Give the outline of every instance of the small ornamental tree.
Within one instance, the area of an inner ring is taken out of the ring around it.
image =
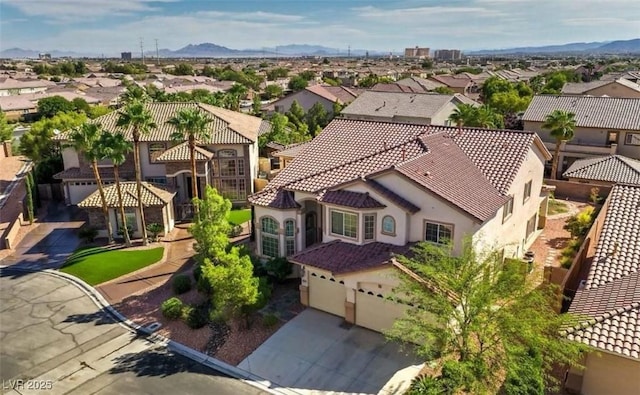
[[[468,239],[463,242],[460,255],[454,255],[451,245],[440,246],[422,242],[414,248],[412,257],[396,257],[401,266],[401,284],[397,290],[397,296],[411,305],[404,317],[396,321],[386,335],[391,339],[406,344],[417,345],[416,352],[437,366],[433,380],[422,381],[440,393],[497,393],[504,373],[517,372],[520,381],[534,383],[542,379],[547,386],[555,383],[550,371],[555,364],[576,364],[584,345],[566,340],[560,331],[574,320],[568,314],[556,314],[557,298],[553,288],[524,286],[524,275],[518,266],[503,263],[500,252],[477,253],[472,241]],[[529,366],[540,366],[539,370],[519,368],[525,358]]]

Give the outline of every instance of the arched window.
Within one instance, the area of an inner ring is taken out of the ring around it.
[[[262,255],[272,257],[279,257],[279,251],[278,222],[272,218],[268,217],[263,217],[261,220],[261,245]]]
[[[387,215],[383,217],[382,222],[382,233],[390,235],[395,235],[396,231],[396,226],[395,219],[392,217]]]
[[[286,256],[294,255],[296,251],[295,242],[296,225],[294,220],[290,219],[289,220],[285,220],[284,224],[285,236],[285,240]]]

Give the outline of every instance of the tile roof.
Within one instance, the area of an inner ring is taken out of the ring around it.
[[[146,103],[146,107],[152,115],[157,127],[141,137],[141,141],[172,141],[171,137],[176,128],[166,122],[175,116],[178,111],[185,109],[197,109],[205,113],[212,121],[208,125],[211,136],[209,140],[202,143],[211,144],[250,144],[256,141],[261,130],[265,128],[264,122],[261,118],[201,103],[191,102],[156,102],[152,103]],[[104,128],[111,132],[117,131],[116,123],[119,116],[119,111],[115,111],[95,119],[93,122],[101,123]],[[123,131],[127,138],[131,139],[132,128]],[[63,141],[66,137],[66,133],[62,133],[56,138]]]
[[[420,208],[402,197],[386,187],[376,181],[372,179],[366,179],[365,184],[369,186],[370,188],[391,201],[408,212],[413,213],[420,211]]]
[[[283,189],[272,189],[270,190],[265,190],[259,193],[250,196],[249,200],[254,204],[262,206],[280,209],[294,209],[302,207],[295,201],[294,192]]]
[[[53,178],[63,180],[94,180],[94,175],[91,169],[82,170],[77,167],[73,167],[64,170],[58,173],[54,174]],[[98,170],[103,180],[114,180],[114,173],[112,167],[99,167]],[[121,179],[127,179],[135,177],[134,172],[130,171],[125,171],[120,169],[119,175]]]
[[[334,96],[342,103],[350,103],[358,96],[358,92],[342,86],[324,86],[323,84],[323,88],[328,92]]]
[[[352,208],[361,209],[384,208],[386,206],[370,196],[367,192],[363,193],[359,192],[344,190],[332,190],[328,191],[324,191],[320,193],[317,199],[319,202]]]
[[[597,81],[585,82],[577,82],[579,83],[571,82],[566,82],[561,91],[561,94],[567,94],[580,95],[585,93],[590,90],[604,86],[613,82],[609,81],[595,80]]]
[[[465,88],[472,84],[473,82],[471,79],[465,76],[463,77],[448,75],[434,75],[429,78],[431,79],[446,85],[446,86],[451,87]]]
[[[605,128],[629,130],[640,130],[640,98],[626,98],[579,96],[565,96],[535,95],[523,116],[523,121],[544,122],[547,115],[556,110],[568,111],[576,114],[576,123],[577,127],[598,128]]]
[[[378,242],[374,242],[360,245],[339,241],[326,242],[314,247],[309,248],[294,255],[289,257],[290,261],[297,264],[310,266],[329,271],[333,274],[342,274],[383,267],[387,266],[391,267],[391,258],[395,255],[406,255],[410,253],[413,244],[408,244],[404,246],[399,246]],[[334,259],[339,256],[341,259]]]
[[[422,140],[430,150],[425,153],[396,166],[396,170],[410,179],[483,222],[493,217],[497,211],[510,199],[496,189],[474,163],[452,139],[452,138],[442,133],[424,136]]]
[[[580,321],[576,326],[566,330],[568,339],[582,342],[603,350],[640,360],[640,186],[615,185],[608,198],[608,206],[607,210],[585,286],[577,291],[568,312],[575,314]]]
[[[271,200],[277,196],[272,192],[281,188],[315,193],[386,170],[426,153],[430,150],[422,136],[438,133],[451,135],[451,139],[477,168],[490,184],[482,184],[506,195],[529,150],[537,138],[535,133],[523,131],[476,129],[391,123],[342,119],[338,118],[332,121],[305,149],[291,164],[283,169],[267,186],[264,190],[250,197],[251,202],[258,205],[269,205]],[[460,164],[443,155],[443,159],[452,170]],[[489,191],[487,196],[491,196],[490,202],[498,202],[494,191]]]
[[[398,82],[393,83],[379,83],[375,85],[370,89],[373,91],[384,92],[407,93],[423,93],[426,91],[420,87],[401,84]]]
[[[574,162],[565,172],[563,176],[569,178],[576,178],[590,180],[594,180],[618,183],[640,185],[640,160],[637,160],[618,155],[581,159]]]
[[[182,143],[170,148],[157,157],[155,161],[158,162],[179,162],[190,161],[191,159],[188,142],[184,142]],[[211,159],[214,155],[213,153],[203,148],[196,146],[195,151],[196,161],[207,161]]]
[[[408,86],[413,88],[417,91],[421,91],[425,92],[428,91],[432,91],[439,87],[446,87],[446,85],[437,81],[416,77],[408,77],[410,78],[405,78],[398,81],[397,80],[397,84]]]
[[[163,206],[171,201],[176,194],[166,190],[147,182],[142,182],[142,195],[143,205],[147,207],[154,206]],[[120,182],[123,199],[123,203],[125,207],[137,207],[138,203],[136,186],[136,182]],[[118,195],[116,185],[112,184],[104,188],[105,195],[108,207],[114,208],[119,207]],[[98,189],[78,204],[79,207],[92,208],[98,208],[102,207],[100,195]]]
[[[438,114],[444,107],[447,103],[455,103],[466,102],[476,103],[468,99],[461,99],[459,95],[447,95],[424,93],[387,92],[373,91],[367,91],[362,94],[341,112],[342,116],[346,118],[356,119],[361,116],[369,118],[373,117],[383,120],[394,120],[396,117],[431,118]]]
[[[286,146],[281,150],[272,154],[273,156],[280,157],[285,157],[294,158],[301,154],[306,148],[311,141],[306,142],[291,144]]]

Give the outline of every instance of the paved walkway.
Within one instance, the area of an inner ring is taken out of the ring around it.
[[[161,242],[165,249],[163,260],[156,264],[125,276],[97,286],[96,288],[105,298],[111,304],[118,303],[128,296],[135,295],[163,284],[168,280],[177,272],[183,271],[189,268],[191,263],[190,260],[194,253],[193,246],[194,240],[188,232],[187,226],[179,225],[165,238]]]

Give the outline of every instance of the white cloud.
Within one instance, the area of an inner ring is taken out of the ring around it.
[[[409,21],[416,21],[421,20],[423,23],[432,21],[424,18],[428,18],[456,15],[466,15],[487,17],[488,16],[499,16],[504,14],[500,11],[482,7],[465,7],[443,6],[420,7],[410,8],[386,9],[370,6],[365,7],[360,7],[352,8],[357,17],[393,22],[393,23],[402,24]]]
[[[128,15],[140,12],[151,12],[159,9],[151,3],[167,3],[179,0],[64,0],[2,0],[4,5],[13,7],[19,10],[26,15],[31,16],[43,16],[58,21],[94,20],[104,16],[115,15]]]
[[[206,16],[216,18],[223,18],[240,21],[260,21],[272,23],[299,22],[305,20],[304,16],[288,14],[280,14],[260,11],[243,13],[239,12],[208,11],[207,11],[197,13],[200,16]]]
[[[630,20],[622,18],[612,17],[584,17],[582,18],[569,18],[562,21],[564,25],[571,26],[585,26],[594,28],[600,26],[618,26],[627,25],[630,27],[638,27],[639,21],[637,20]]]

